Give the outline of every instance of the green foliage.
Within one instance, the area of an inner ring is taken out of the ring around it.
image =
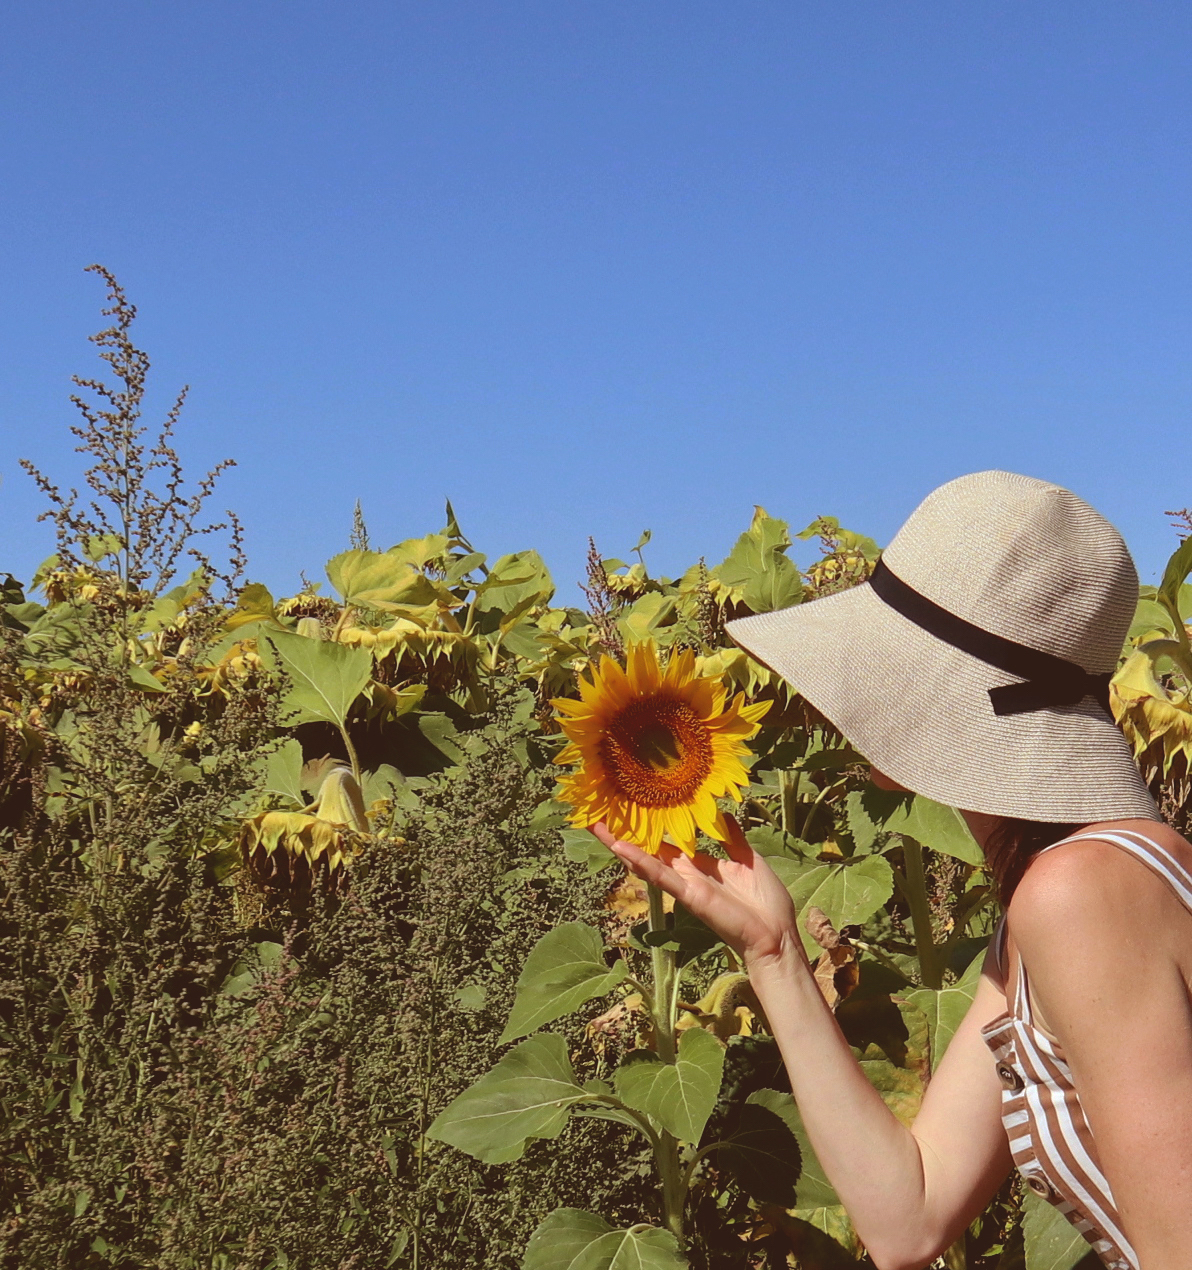
[[[639,638],[695,651],[700,670],[774,706],[754,744],[751,782],[736,815],[801,907],[824,915],[803,941],[861,1067],[897,1116],[909,1121],[973,994],[996,913],[977,846],[955,810],[871,787],[861,757],[781,682],[726,640],[725,620],[795,604],[864,581],[879,553],[873,541],[821,516],[797,537],[820,540],[821,559],[801,571],[787,524],[759,509],[724,561],[671,579],[650,576],[639,539],[632,565],[591,554],[587,612],[556,606],[554,580],[532,549],[489,560],[465,538],[449,503],[442,530],[374,551],[358,510],[351,547],[326,565],[337,600],[311,588],[287,598],[239,581],[239,530],[230,521],[226,577],[194,545],[210,478],[184,500],[168,417],[157,451],[140,445],[139,409],[149,363],[131,341],[132,308],[109,277],[112,325],[96,342],[120,382],[82,409],[97,508],[86,514],[41,476],[58,535],[56,555],[37,572],[38,602],[8,577],[0,600],[0,1266],[311,1270],[368,1266],[450,1270],[740,1270],[869,1264],[807,1139],[773,1043],[730,950],[680,906],[624,890],[617,862],[550,799],[559,740],[548,708],[596,658]],[[1180,682],[1192,560],[1185,543],[1141,606],[1114,701],[1161,795],[1187,806],[1188,703]],[[1085,1251],[1053,1212],[1007,1188],[950,1254],[949,1265],[1006,1269],[1019,1247],[1029,1270],[1068,1270]],[[178,583],[187,551],[199,567]]]
[[[675,1062],[666,1062],[650,1051],[634,1051],[617,1070],[615,1086],[617,1094],[626,1105],[645,1114],[676,1138],[693,1143],[698,1142],[714,1106],[720,1085],[724,1061],[724,1049],[711,1034],[701,1029],[690,1029],[682,1033]]]
[[[763,1088],[750,1094],[741,1108],[734,1128],[719,1147],[718,1161],[731,1169],[737,1181],[753,1199],[787,1208],[794,1208],[798,1205],[797,1184],[803,1171],[803,1162],[798,1140],[800,1123],[793,1099],[787,1094]]]
[[[264,646],[274,650],[281,668],[290,681],[290,689],[282,699],[283,709],[292,712],[293,723],[325,722],[343,728],[354,703],[371,677],[372,659],[366,651],[282,631],[269,633]]]
[[[514,1008],[498,1042],[502,1044],[526,1035],[544,1025],[569,1014],[594,997],[605,995],[626,976],[626,962],[618,959],[610,969],[603,958],[603,942],[598,931],[580,921],[560,925],[543,937],[530,953],[519,977]]]
[[[801,862],[780,858],[771,861],[772,868],[787,887],[800,912],[815,906],[822,909],[836,928],[862,924],[875,914],[890,898],[894,891],[893,874],[890,866],[879,854],[848,859],[836,864]],[[813,936],[804,928],[801,932],[805,948],[812,957],[818,955],[819,949]]]
[[[1086,1260],[1090,1268],[1102,1264],[1095,1254],[1091,1254],[1088,1243],[1053,1206],[1028,1191],[1024,1203],[1024,1216],[1025,1270],[1070,1270]]]
[[[450,1143],[486,1163],[503,1163],[522,1156],[528,1138],[556,1138],[567,1122],[571,1108],[588,1097],[572,1071],[564,1038],[556,1033],[531,1037],[505,1056],[494,1069],[450,1104],[427,1129],[428,1137]]]
[[[686,1264],[679,1255],[676,1241],[672,1235],[654,1228],[637,1226],[626,1230],[615,1230],[596,1215],[575,1209],[561,1208],[552,1213],[535,1232],[527,1249],[523,1270],[679,1270]]]

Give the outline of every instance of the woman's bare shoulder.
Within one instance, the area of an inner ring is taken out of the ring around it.
[[[1179,945],[1186,946],[1187,928],[1192,928],[1192,914],[1168,883],[1134,855],[1109,841],[1095,836],[1049,849],[1030,864],[1010,903],[1008,920],[1016,943],[1025,951],[1061,940],[1070,951],[1076,951],[1085,940],[1101,946],[1135,940],[1143,930],[1152,936],[1179,932]],[[1130,830],[1143,834],[1165,849],[1192,875],[1192,846],[1167,825],[1148,821],[1119,821],[1090,826],[1082,832],[1092,835]]]

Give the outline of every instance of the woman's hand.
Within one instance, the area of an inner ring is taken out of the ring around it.
[[[593,826],[591,831],[639,877],[665,890],[719,935],[749,969],[762,967],[793,955],[806,962],[797,930],[796,913],[790,895],[765,861],[750,846],[736,822],[725,817],[730,836],[725,845],[730,859],[722,860],[699,854],[692,858],[666,843],[658,856],[652,856],[631,843],[615,839],[602,822]]]

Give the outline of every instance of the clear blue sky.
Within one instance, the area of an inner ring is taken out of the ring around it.
[[[1189,417],[1192,410],[1192,7],[1177,3],[799,3],[376,2],[64,2],[8,6],[0,48],[0,342],[0,565],[25,575],[49,548],[19,456],[71,476],[69,373],[91,373],[101,286],[80,270],[95,259],[114,269],[140,307],[139,338],[154,356],[158,406],[184,381],[193,385],[180,445],[193,470],[227,455],[240,462],[220,495],[246,517],[253,576],[287,592],[346,544],[357,497],[378,546],[439,527],[446,494],[481,550],[541,549],[571,600],[589,533],[607,554],[625,555],[645,526],[655,533],[646,557],[662,573],[724,554],[758,502],[798,527],[825,511],[883,541],[933,485],[993,465],[1058,480],[1080,491],[1121,527],[1151,581],[1176,540],[1162,511],[1192,502]]]

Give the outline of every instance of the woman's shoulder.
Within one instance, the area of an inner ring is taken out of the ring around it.
[[[1086,940],[1103,948],[1105,943],[1132,942],[1144,931],[1156,937],[1179,933],[1181,947],[1186,945],[1185,926],[1192,927],[1192,911],[1169,880],[1139,856],[1101,834],[1138,833],[1161,848],[1176,867],[1168,870],[1172,877],[1192,887],[1192,846],[1165,823],[1146,821],[1116,821],[1087,827],[1078,841],[1067,842],[1043,852],[1030,864],[1009,905],[1008,918],[1017,945],[1025,951],[1061,940],[1070,951],[1077,951]],[[1166,868],[1163,856],[1143,847],[1144,854]]]

